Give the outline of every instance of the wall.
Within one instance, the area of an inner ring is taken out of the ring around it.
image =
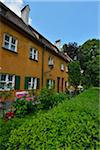
[[[0,67],[3,69],[0,69],[1,74],[2,73],[6,73],[18,75],[22,78],[21,79],[20,87],[23,91],[24,87],[24,80],[26,76],[31,76],[40,78],[40,90],[42,87],[42,50],[43,48],[44,47],[40,46],[26,37],[22,34],[18,32],[17,31],[6,24],[2,22],[0,24],[1,29],[0,32]],[[61,71],[60,67],[62,62],[65,65],[63,66],[67,66],[67,62],[64,61],[64,60],[53,53],[48,49],[47,48],[44,52],[44,74],[43,72],[44,78],[44,86],[46,86],[46,82],[48,78],[49,79],[55,80],[55,89],[57,92],[57,77],[64,78],[63,91],[65,90],[65,81],[69,80],[68,79],[68,75],[65,70],[63,71]],[[12,35],[18,39],[18,43],[17,52],[19,53],[16,53],[6,50],[3,48],[2,49],[3,43],[3,35],[4,33],[8,33],[11,35]],[[33,60],[30,60],[29,57],[29,53],[30,47],[33,47],[39,50],[38,62]],[[52,70],[48,65],[48,58],[49,56],[53,56],[54,62],[54,67]],[[60,91],[62,91],[62,84],[60,80]]]

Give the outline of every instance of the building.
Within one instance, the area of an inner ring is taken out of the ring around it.
[[[11,89],[20,90],[43,89],[42,88],[47,86],[49,88],[54,87],[56,92],[65,91],[66,85],[67,80],[68,82],[68,70],[67,66],[71,59],[68,55],[64,55],[58,48],[49,41],[42,35],[29,25],[28,24],[29,7],[28,5],[24,7],[21,11],[21,17],[19,17],[7,7],[2,3],[0,1],[0,90],[7,90]]]

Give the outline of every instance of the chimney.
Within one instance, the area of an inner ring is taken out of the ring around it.
[[[67,52],[63,53],[67,56]]]
[[[60,51],[61,49],[61,40],[57,40],[56,42],[55,40],[55,45]]]
[[[28,25],[29,17],[29,13],[30,9],[29,5],[26,5],[21,11],[21,17],[24,22],[24,23]]]

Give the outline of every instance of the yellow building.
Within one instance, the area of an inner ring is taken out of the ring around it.
[[[66,83],[68,80],[68,71],[67,66],[69,61],[71,61],[70,57],[68,55],[64,55],[58,48],[58,47],[54,45],[38,32],[29,25],[28,24],[29,7],[28,5],[24,7],[21,11],[21,18],[19,17],[2,3],[0,1],[0,7],[1,5],[0,12],[0,91],[5,90],[13,89],[18,90],[37,89],[41,89],[44,87],[48,86],[49,89],[52,85],[55,89],[55,91],[60,92],[60,91],[64,92],[66,87]],[[59,44],[59,41],[57,41],[56,44]]]

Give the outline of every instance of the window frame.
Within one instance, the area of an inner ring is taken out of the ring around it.
[[[68,73],[68,66],[66,66],[66,67],[65,70],[66,68],[66,73]]]
[[[0,74],[0,84],[3,83],[4,83],[4,87],[2,89],[0,86],[0,91],[5,91],[14,90],[15,82],[15,75],[11,74]],[[1,79],[2,75],[6,75],[5,81],[3,80],[2,82]],[[12,84],[12,87],[11,88],[7,87],[8,84]],[[12,76],[12,81],[9,80],[9,76]]]
[[[63,63],[62,63],[60,67],[61,71],[64,71],[65,69],[65,67]]]
[[[49,79],[47,79],[47,88],[50,89],[54,88],[55,86],[55,80]]]
[[[49,56],[48,59],[48,66],[53,66],[54,64],[54,60],[52,56]]]
[[[29,53],[29,58],[33,60],[38,61],[38,50],[36,48],[32,48],[31,46]]]
[[[32,81],[28,82],[28,90],[32,90],[32,89],[36,90],[37,88],[37,78],[35,77],[30,77],[30,80]],[[30,85],[29,86],[29,84],[30,84]]]
[[[3,38],[3,47],[8,50],[13,52],[17,52],[17,48],[18,42],[17,38],[7,33],[4,33]],[[8,42],[5,38],[7,35],[9,37],[9,41]],[[15,45],[13,42],[12,44],[12,39],[16,40],[15,41]],[[5,43],[8,43],[8,47],[5,46]],[[10,48],[13,46],[16,48],[14,49]]]

